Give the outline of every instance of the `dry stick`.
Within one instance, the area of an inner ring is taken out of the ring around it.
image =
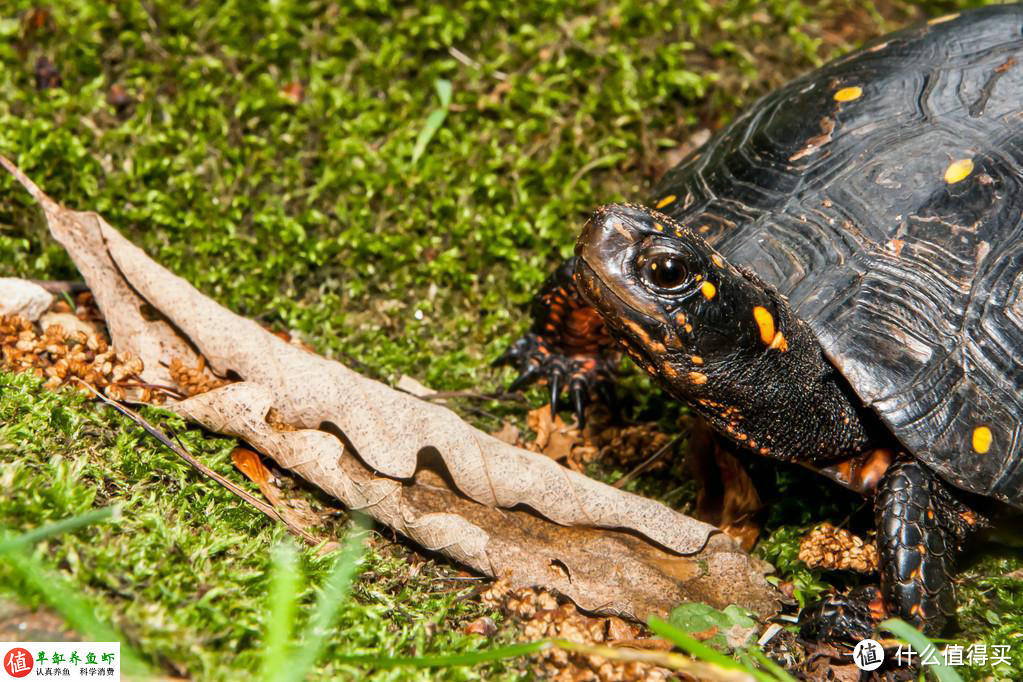
[[[869,498],[862,502],[859,506],[847,515],[835,528],[841,529],[846,526],[846,524],[850,523],[853,515],[858,514],[862,510],[869,504],[872,502]]]
[[[612,486],[619,489],[648,469],[677,443],[683,436],[677,435],[653,454],[629,472],[614,482]]]
[[[523,402],[525,399],[520,394],[503,392],[497,393],[482,393],[475,391],[462,390],[460,391],[440,391],[418,396],[421,400],[430,401],[442,400],[452,398],[464,398],[488,401],[493,400],[511,402]],[[399,388],[396,390],[403,390]]]
[[[214,480],[233,493],[261,511],[271,519],[281,522],[293,533],[299,536],[308,544],[313,547],[320,545],[322,541],[284,517],[273,507],[255,497],[228,479],[207,467],[189,453],[181,446],[170,439],[163,431],[152,425],[140,415],[119,402],[102,394],[84,380],[77,380],[98,398],[129,418],[168,448],[204,475]]]
[[[171,387],[159,384],[148,383],[140,381],[126,381],[110,382],[116,386],[126,388],[139,388],[159,391],[168,395],[173,398],[180,400],[187,398],[187,394],[181,392]]]
[[[72,295],[89,291],[88,285],[82,281],[74,281],[62,280],[58,281],[48,280],[28,280],[52,294],[59,294],[66,293]]]
[[[501,393],[485,394],[472,391],[457,391],[435,392],[423,395],[419,395],[405,389],[395,386],[394,390],[407,394],[427,402],[440,401],[450,398],[463,398],[487,401],[491,400],[524,402],[525,398],[520,395],[505,392]],[[462,408],[470,413],[500,421],[499,416],[485,410],[471,406],[466,406]]]

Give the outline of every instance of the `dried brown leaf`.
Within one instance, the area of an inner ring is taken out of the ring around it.
[[[719,527],[748,550],[752,548],[760,532],[760,524],[755,518],[763,506],[754,484],[742,463],[736,456],[723,447],[703,421],[691,419],[687,422],[690,432],[690,441],[686,456],[687,468],[698,484],[698,488],[695,517]]]
[[[260,460],[258,453],[248,449],[239,447],[234,449],[231,454],[232,461],[238,469],[257,485],[269,503],[276,507],[281,501],[280,491],[271,481],[271,473]]]
[[[500,429],[492,434],[496,438],[501,441],[513,445],[517,445],[520,440],[521,432],[519,428],[510,422],[505,421]]]
[[[150,379],[171,382],[167,368],[173,358],[192,367],[203,358],[218,376],[237,376],[243,380],[186,399],[170,407],[215,431],[235,435],[355,509],[362,510],[426,548],[443,553],[487,575],[504,577],[513,585],[545,584],[590,610],[639,618],[666,611],[681,600],[700,600],[719,607],[735,602],[763,615],[774,610],[777,595],[764,578],[765,564],[747,556],[734,542],[710,526],[680,514],[656,502],[622,492],[560,466],[545,456],[516,448],[470,426],[446,408],[397,391],[278,338],[254,322],[229,312],[147,257],[95,213],[70,211],[59,206],[1,156],[0,160],[42,205],[52,232],[71,254],[104,312],[115,348],[140,355]],[[278,429],[267,421],[269,414],[295,430]]]
[[[291,526],[309,532],[324,521],[305,500],[294,498],[285,498],[276,484],[270,471],[262,462],[258,453],[248,449],[239,447],[231,452],[232,463],[258,486],[263,495],[274,508]],[[330,543],[332,547],[338,543]]]

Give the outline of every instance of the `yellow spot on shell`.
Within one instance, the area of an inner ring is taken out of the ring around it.
[[[693,355],[692,357],[691,355],[691,362],[695,365],[701,365],[705,362],[704,361],[702,357],[697,355]]]
[[[714,254],[710,257],[715,266],[719,267],[723,267],[724,263],[722,258],[718,254]]]
[[[783,352],[788,351],[789,345],[782,332],[778,331],[775,335],[769,346],[770,349]]]
[[[702,385],[708,382],[708,376],[700,372],[693,372],[689,372],[689,378],[692,383],[696,385]]]
[[[701,291],[704,296],[708,301],[714,298],[716,294],[716,286],[712,283],[706,280],[701,286]]]
[[[662,224],[658,223],[654,223],[654,229],[658,232],[663,232],[664,228]]]
[[[961,181],[971,174],[974,168],[974,162],[970,159],[960,159],[950,164],[946,169],[944,175],[945,182],[949,184],[953,184]]]
[[[761,341],[766,345],[770,345],[774,341],[776,333],[775,322],[773,315],[764,306],[757,306],[753,308],[753,316],[759,329]]]
[[[847,102],[855,100],[862,96],[862,88],[859,86],[852,86],[850,87],[846,87],[839,90],[833,96],[834,100],[840,102]]]
[[[972,435],[972,446],[975,452],[982,454],[987,453],[991,448],[993,437],[991,430],[986,426],[979,426],[974,429]]]
[[[674,195],[669,195],[662,198],[656,205],[656,209],[661,209],[675,201],[677,197]]]

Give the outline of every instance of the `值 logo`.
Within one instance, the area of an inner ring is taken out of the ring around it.
[[[30,652],[23,648],[18,647],[10,649],[4,656],[3,661],[4,668],[8,675],[17,678],[25,677],[32,671],[34,664],[34,660]]]
[[[872,639],[863,639],[855,647],[853,651],[853,660],[859,669],[865,671],[872,671],[880,667],[884,660],[884,649],[880,643]]]

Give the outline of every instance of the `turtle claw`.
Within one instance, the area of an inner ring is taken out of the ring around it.
[[[492,366],[513,365],[520,373],[507,388],[509,392],[518,391],[541,379],[548,383],[552,418],[556,415],[561,396],[567,386],[575,416],[581,428],[585,423],[584,411],[590,400],[590,390],[598,390],[604,396],[611,395],[610,386],[611,363],[617,358],[613,355],[572,354],[551,350],[551,344],[535,332],[529,332],[514,343],[492,362]]]
[[[530,385],[539,379],[542,373],[539,366],[529,366],[520,373],[520,374],[508,387],[508,392],[515,392]]]
[[[613,383],[608,380],[601,380],[596,383],[595,388],[598,395],[602,403],[610,409],[613,413],[616,409],[617,401]]]
[[[518,366],[522,364],[522,359],[526,358],[529,354],[532,339],[528,338],[532,335],[529,334],[519,339],[507,348],[503,353],[490,363],[492,367],[498,367],[506,365],[513,365]]]
[[[556,418],[558,401],[561,391],[564,374],[560,368],[555,368],[549,375],[548,380],[550,391],[550,408],[552,420]]]
[[[805,640],[847,644],[851,646],[861,640],[871,637],[878,624],[884,617],[884,607],[879,588],[875,586],[864,586],[853,590],[846,595],[834,594],[826,596],[806,606],[799,615],[800,637]]]
[[[570,388],[575,416],[580,429],[585,428],[585,408],[589,400],[589,391],[584,380],[577,379],[571,383]]]

